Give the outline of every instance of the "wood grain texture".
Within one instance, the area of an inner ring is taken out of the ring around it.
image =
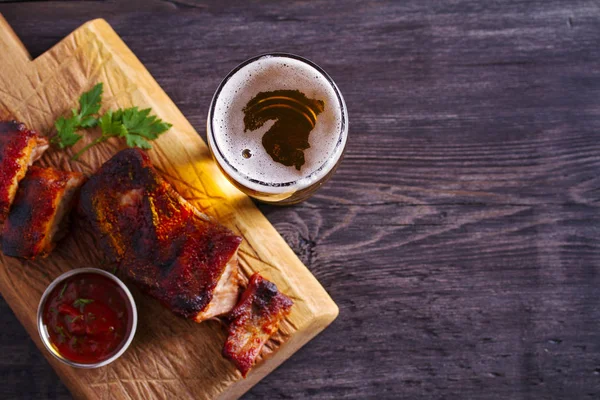
[[[91,17],[106,17],[203,137],[209,101],[221,78],[240,61],[259,52],[278,50],[294,52],[314,60],[333,76],[346,99],[350,117],[350,138],[345,159],[332,180],[310,201],[290,208],[259,207],[340,306],[340,317],[325,331],[249,392],[246,398],[314,399],[595,399],[600,397],[600,246],[599,214],[600,186],[600,8],[594,0],[511,0],[499,2],[468,0],[234,2],[225,0],[215,3],[180,1],[148,1],[143,8],[137,2],[52,2],[0,5],[1,10],[34,57]],[[0,317],[9,331],[0,333],[0,376],[13,383],[0,388],[4,397],[68,398],[23,332],[5,306]]]
[[[88,399],[169,398],[236,399],[327,326],[339,313],[336,305],[276,231],[248,198],[228,183],[212,160],[207,147],[189,123],[105,20],[97,19],[84,24],[50,50],[31,61],[7,22],[0,16],[0,53],[7,56],[0,65],[0,119],[16,119],[41,133],[51,133],[55,118],[76,105],[78,96],[100,81],[105,83],[102,110],[132,107],[151,108],[158,117],[171,123],[173,127],[153,143],[149,156],[158,170],[188,201],[244,238],[238,252],[241,275],[247,278],[256,272],[275,283],[281,291],[295,301],[290,312],[279,325],[279,329],[264,346],[258,362],[245,379],[221,354],[226,333],[217,321],[199,324],[176,317],[149,297],[136,296],[140,319],[134,343],[122,357],[107,367],[94,370],[77,370],[58,362],[47,352],[43,352],[76,398]],[[36,344],[43,349],[37,331],[36,319],[37,303],[48,284],[63,272],[83,265],[110,268],[98,250],[99,244],[86,230],[75,223],[74,229],[46,260],[24,261],[0,255],[0,291]],[[76,163],[68,158],[100,134],[92,132],[67,151],[52,149],[45,153],[39,164],[91,174],[125,145],[117,140],[91,149]]]

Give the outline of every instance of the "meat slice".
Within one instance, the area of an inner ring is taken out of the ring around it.
[[[228,329],[228,334],[223,351],[223,356],[231,360],[242,374],[245,377],[254,364],[263,346],[270,337],[278,330],[280,322],[290,311],[293,304],[292,300],[278,290],[275,284],[265,279],[256,272],[251,278],[249,284],[238,303],[230,314],[231,322]]]
[[[0,223],[4,222],[8,214],[18,188],[18,183],[25,176],[28,166],[40,158],[43,153],[49,146],[47,139],[38,135],[35,131],[28,130],[24,124],[14,121],[0,121]]]
[[[237,251],[242,239],[197,210],[177,193],[154,169],[146,153],[138,149],[127,149],[118,153],[101,167],[82,188],[78,212],[84,216],[108,257],[133,281],[144,291],[154,297],[175,313],[198,322],[229,312],[235,304],[238,294],[238,280]]]
[[[52,250],[57,240],[66,234],[63,223],[73,203],[74,195],[85,179],[82,173],[62,171],[51,168],[43,168],[32,166],[25,177],[20,183],[18,191],[2,232],[2,250],[6,255],[30,259],[47,256]]]

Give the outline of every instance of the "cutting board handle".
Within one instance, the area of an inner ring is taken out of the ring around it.
[[[12,63],[18,66],[27,63],[31,61],[31,56],[17,36],[2,14],[0,14],[0,54],[9,55],[9,56],[3,56],[2,63]]]

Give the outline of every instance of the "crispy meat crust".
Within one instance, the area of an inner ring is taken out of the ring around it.
[[[249,284],[238,303],[229,316],[231,321],[228,330],[228,334],[223,351],[223,356],[231,360],[242,374],[245,377],[254,364],[264,344],[278,329],[280,321],[289,313],[293,304],[291,299],[279,292],[275,284],[263,278],[256,272],[251,278]]]
[[[213,292],[230,259],[235,256],[242,239],[202,214],[178,195],[174,190],[154,169],[146,153],[138,149],[127,149],[118,153],[101,167],[83,187],[80,196],[79,211],[89,222],[105,253],[144,291],[157,299],[176,314],[193,319],[206,308],[213,299]]]
[[[0,121],[0,223],[5,220],[9,212],[13,200],[17,190],[18,182],[24,177],[30,162],[35,161],[31,159],[32,151],[39,146],[47,146],[47,141],[45,138],[38,136],[36,132],[27,129],[24,124],[14,121]],[[41,156],[41,152],[37,157]]]
[[[64,196],[72,196],[72,189],[83,182],[84,176],[77,172],[62,171],[51,168],[41,168],[32,166],[24,179],[20,182],[18,191],[2,232],[2,250],[6,255],[31,259],[38,257],[46,257],[54,247],[54,234],[53,230],[54,224],[59,223],[55,219],[65,215],[58,215]]]

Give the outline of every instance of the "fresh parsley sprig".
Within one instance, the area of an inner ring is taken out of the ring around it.
[[[150,115],[151,109],[138,110],[138,106],[114,111],[107,111],[100,119],[99,123],[102,131],[102,135],[83,148],[71,158],[75,161],[88,149],[113,137],[120,137],[125,139],[128,147],[138,147],[144,149],[151,149],[152,147],[149,142],[156,139],[161,134],[167,131],[172,125]]]
[[[172,125],[150,114],[151,108],[140,110],[136,107],[107,111],[103,116],[98,116],[103,90],[103,84],[99,83],[88,92],[84,93],[79,100],[80,110],[72,109],[73,116],[68,119],[61,117],[56,121],[55,126],[58,134],[51,140],[61,148],[71,147],[80,140],[82,136],[76,133],[76,129],[93,127],[100,125],[102,135],[76,153],[71,159],[78,160],[82,154],[90,148],[113,137],[125,138],[127,146],[148,149],[152,147],[149,142],[158,138],[159,135],[167,131]]]

